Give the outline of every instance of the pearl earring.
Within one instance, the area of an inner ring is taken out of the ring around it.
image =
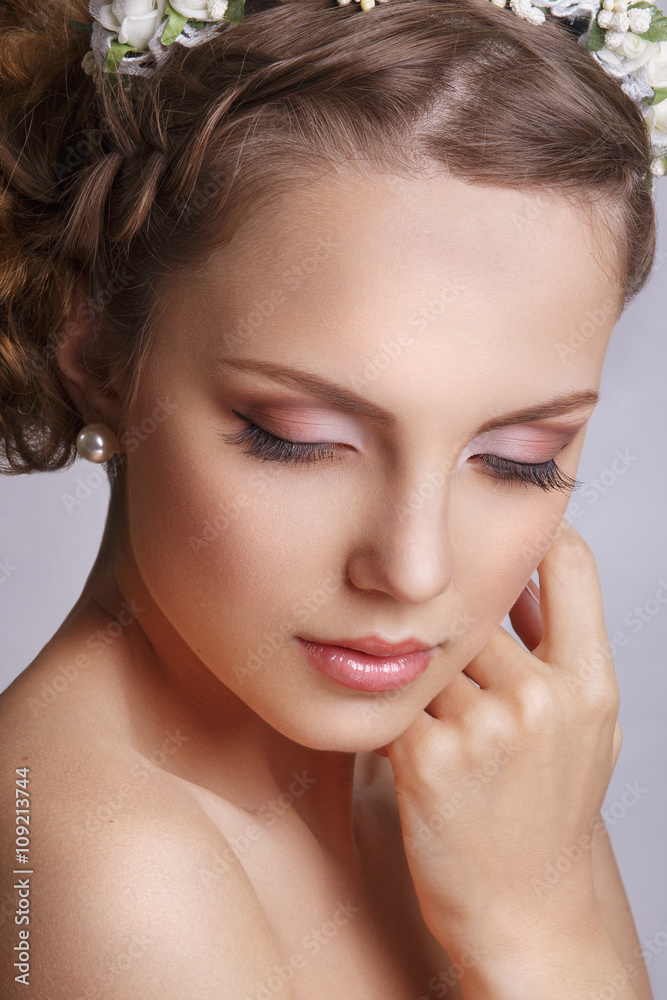
[[[119,442],[113,430],[105,424],[93,423],[85,426],[77,435],[76,444],[78,454],[85,459],[96,463],[107,462],[119,449]]]

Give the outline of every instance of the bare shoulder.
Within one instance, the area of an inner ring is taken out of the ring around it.
[[[7,999],[24,995],[10,972],[14,945],[27,945],[28,971],[34,995],[56,1000],[94,997],[116,1000],[139,996],[148,1000],[216,1000],[223,995],[252,996],[280,957],[253,889],[240,865],[228,865],[223,878],[206,880],[202,859],[216,850],[230,857],[223,838],[166,796],[150,794],[141,807],[118,814],[78,848],[51,825],[36,824],[31,840],[30,875],[16,875],[26,903],[19,903],[18,889],[11,905],[21,905],[28,919],[3,936],[1,992]],[[29,932],[19,938],[19,929]]]
[[[53,648],[35,661],[0,698],[0,796],[12,807],[0,809],[0,841],[12,845],[13,882],[5,880],[0,899],[0,994],[8,1000],[25,995],[25,983],[32,987],[31,996],[60,1000],[124,1000],[140,996],[145,1000],[218,1000],[222,996],[254,996],[281,958],[253,887],[220,830],[213,826],[195,800],[171,774],[148,762],[126,737],[127,720],[114,699],[114,673],[76,676],[49,702],[41,702],[40,693],[62,671],[63,657]],[[14,844],[19,831],[25,852],[14,864]],[[225,858],[211,879],[211,858]],[[283,996],[290,1000],[290,986],[283,984]],[[30,700],[40,698],[37,713]]]

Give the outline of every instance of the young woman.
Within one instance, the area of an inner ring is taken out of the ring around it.
[[[559,21],[534,23],[482,0],[395,0],[367,11],[319,0],[246,3],[243,20],[174,50],[149,73],[117,78],[87,59],[84,5],[7,3],[1,15],[2,321],[0,336],[1,424],[9,473],[62,468],[77,454],[106,463],[113,491],[102,545],[81,596],[52,639],[0,698],[1,793],[18,807],[0,821],[11,873],[2,890],[17,916],[1,945],[2,996],[163,1000],[421,1000],[444,996],[469,1000],[652,1000],[635,929],[600,810],[619,751],[618,694],[593,554],[564,516],[614,323],[650,274],[655,244],[649,135],[639,106]],[[499,625],[509,611],[521,644]]]

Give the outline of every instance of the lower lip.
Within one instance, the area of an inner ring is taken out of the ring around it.
[[[341,646],[321,644],[297,637],[310,661],[322,672],[345,687],[372,692],[399,689],[409,684],[420,676],[426,670],[432,659],[437,647],[433,647],[395,656],[378,656]]]

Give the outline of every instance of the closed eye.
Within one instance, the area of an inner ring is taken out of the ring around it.
[[[231,411],[244,422],[246,426],[232,433],[217,432],[226,443],[242,448],[243,452],[265,461],[274,461],[295,464],[308,464],[324,459],[332,460],[337,458],[337,445],[332,442],[295,442],[272,434],[236,410]],[[478,454],[470,457],[484,467],[485,474],[498,481],[512,484],[517,483],[536,486],[544,491],[554,490],[569,491],[583,484],[572,478],[559,467],[554,459],[539,463],[528,463],[518,462],[490,454]]]
[[[584,484],[569,476],[559,467],[554,459],[539,463],[528,463],[518,462],[490,454],[482,454],[471,457],[479,460],[489,470],[487,474],[501,482],[521,482],[527,485],[534,485],[545,491],[554,490],[569,491]]]
[[[323,459],[333,459],[337,457],[335,443],[322,443],[296,442],[273,435],[239,412],[232,410],[233,413],[246,423],[246,427],[230,434],[220,434],[220,437],[228,443],[242,448],[245,453],[260,458],[264,461],[276,461],[297,464],[313,462]]]

